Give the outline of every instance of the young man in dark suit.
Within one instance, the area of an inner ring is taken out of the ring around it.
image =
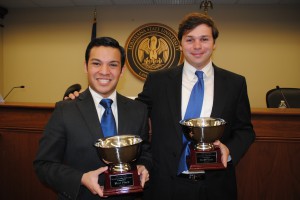
[[[251,118],[250,107],[247,92],[246,81],[244,77],[221,68],[217,67],[212,61],[212,53],[216,46],[216,42],[219,32],[214,22],[209,16],[198,13],[193,13],[186,16],[179,25],[178,38],[181,44],[181,49],[185,58],[184,64],[179,66],[155,72],[149,74],[145,82],[143,90],[138,96],[137,100],[143,102],[148,106],[152,127],[152,140],[151,140],[153,163],[153,167],[150,173],[149,189],[145,191],[144,195],[145,199],[166,200],[180,200],[184,199],[193,200],[207,199],[212,200],[233,200],[237,199],[237,190],[235,172],[235,166],[247,150],[256,137],[251,122]],[[204,83],[204,95],[201,114],[197,117],[204,117],[223,118],[227,123],[226,128],[220,141],[215,141],[215,145],[220,147],[222,154],[222,162],[226,168],[219,170],[207,170],[192,175],[188,170],[178,174],[178,168],[183,146],[182,130],[178,122],[184,118],[192,89],[198,79],[194,72],[202,70]]]
[[[85,68],[88,78],[89,87],[75,100],[58,102],[41,138],[38,152],[34,164],[35,171],[41,181],[55,190],[58,194],[58,199],[74,199],[87,200],[100,199],[103,195],[103,188],[99,185],[103,185],[104,179],[103,172],[107,169],[106,165],[101,159],[94,145],[96,141],[104,136],[102,124],[100,124],[104,109],[99,103],[102,99],[111,99],[113,102],[111,106],[116,123],[117,130],[117,134],[128,134],[139,135],[143,140],[141,154],[137,161],[137,168],[140,178],[142,187],[149,178],[148,170],[151,168],[152,163],[148,140],[148,114],[146,106],[142,103],[127,98],[116,92],[116,87],[120,77],[122,74],[125,61],[125,54],[124,50],[114,38],[102,37],[91,41],[87,47],[85,55]],[[122,195],[105,198],[106,199],[134,199],[134,196],[128,195]]]

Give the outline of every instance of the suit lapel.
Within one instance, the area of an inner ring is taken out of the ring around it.
[[[170,109],[174,124],[176,128],[176,134],[178,138],[178,142],[179,140],[181,145],[182,141],[182,132],[180,127],[179,122],[181,119],[181,93],[182,77],[182,73],[183,65],[181,65],[172,70],[171,70],[169,75],[169,79],[167,82],[167,89],[166,91]]]
[[[96,109],[94,103],[92,96],[89,90],[87,88],[78,98],[78,100],[77,105],[89,130],[89,132],[95,141],[100,138],[104,137],[102,131],[102,130],[100,127],[100,123]]]
[[[223,74],[221,70],[221,69],[214,65],[213,64],[214,70],[214,99],[213,106],[212,110],[211,117],[217,117],[221,116],[221,114],[225,106],[226,99],[228,94],[227,93],[227,84],[226,78]]]
[[[128,113],[126,105],[127,103],[126,97],[125,99],[122,95],[121,96],[118,92],[117,95],[117,99],[118,115],[118,133],[122,133],[127,123],[128,117],[126,117],[126,113]]]

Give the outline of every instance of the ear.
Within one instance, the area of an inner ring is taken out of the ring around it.
[[[88,73],[88,66],[86,62],[84,62],[84,69],[85,73]]]
[[[120,76],[123,76],[124,73],[127,68],[126,64],[122,67]]]
[[[216,42],[214,42],[213,49],[214,51],[216,47],[216,45],[217,47]]]

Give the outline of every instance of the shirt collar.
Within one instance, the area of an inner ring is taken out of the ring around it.
[[[183,70],[184,75],[189,79],[187,80],[192,80],[196,77],[195,73],[197,70],[196,68],[191,65],[186,61],[184,61],[184,65]],[[204,79],[208,77],[212,76],[213,72],[213,69],[212,62],[211,60],[205,67],[200,70],[203,71],[203,77]]]
[[[103,97],[95,91],[89,86],[89,91],[90,91],[94,101],[96,107],[99,106],[100,101],[104,98]],[[116,90],[114,90],[114,92],[108,97],[106,97],[113,100],[113,102],[112,106],[114,106],[116,105]]]

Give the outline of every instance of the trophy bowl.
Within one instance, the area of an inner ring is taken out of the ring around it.
[[[106,163],[111,164],[112,164],[114,168],[113,170],[116,171],[126,171],[130,170],[130,167],[129,162],[136,160],[140,152],[140,148],[142,140],[139,136],[135,135],[119,135],[115,136],[98,139],[95,145],[101,157]]]
[[[220,139],[222,135],[225,128],[226,123],[224,119],[218,118],[203,117],[201,118],[195,118],[184,120],[179,121],[183,131],[183,132],[187,139],[192,141],[196,143],[195,148],[203,150],[210,150],[214,148],[212,143],[216,140]]]

